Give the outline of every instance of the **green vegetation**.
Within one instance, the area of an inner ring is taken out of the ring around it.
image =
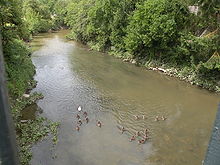
[[[181,78],[192,83],[211,90],[219,91],[220,73],[220,58],[219,54],[220,36],[220,5],[217,1],[199,0],[201,1],[191,0],[137,0],[133,1],[129,0],[123,0],[119,1],[113,0],[70,0],[68,6],[65,20],[67,25],[72,29],[72,33],[68,37],[82,42],[89,45],[93,49],[107,52],[118,57],[137,62],[148,67],[162,67],[165,69],[175,68],[176,73],[172,75]],[[198,14],[190,13],[188,6],[195,4],[199,6],[199,10]]]
[[[130,53],[137,57],[150,58],[149,56],[161,56],[165,55],[165,57],[169,54],[171,54],[178,45],[181,34],[184,30],[187,19],[188,14],[187,8],[176,1],[170,2],[163,0],[156,0],[154,1],[150,0],[145,2],[142,4],[137,6],[137,10],[133,14],[130,20],[130,22],[127,28],[127,34],[125,39],[126,49]]]
[[[52,142],[57,143],[57,131],[58,123],[51,122],[44,118],[38,117],[34,120],[29,120],[25,123],[21,123],[22,109],[39,99],[39,95],[35,94],[28,98],[23,98],[23,94],[32,88],[36,83],[33,79],[34,72],[34,67],[29,56],[31,52],[26,41],[28,42],[34,34],[58,29],[65,26],[71,27],[71,33],[68,37],[89,45],[93,49],[106,52],[129,61],[154,69],[158,67],[165,73],[171,76],[175,76],[194,84],[216,91],[220,92],[220,4],[218,0],[155,0],[48,0],[0,0],[0,30],[2,37],[4,57],[12,110],[17,132],[17,137],[20,148],[20,155],[22,164],[27,164],[31,158],[30,146],[50,133],[53,134]],[[188,6],[196,4],[199,8],[198,14],[190,13]]]
[[[65,25],[64,24],[63,18],[65,14],[65,1],[53,0],[24,0],[23,3],[23,10],[22,8],[23,13],[23,17],[24,21],[28,28],[28,32],[32,34],[34,34],[40,32],[46,32],[51,29],[52,30],[56,30]]]
[[[27,86],[28,84],[28,89],[30,89],[32,85],[33,82],[29,80],[31,80],[34,74],[34,67],[32,64],[31,59],[27,56],[31,53],[27,47],[21,40],[17,39],[11,39],[4,47],[4,51],[6,64],[6,68],[8,81],[8,87],[10,91],[10,94],[14,96],[20,96],[27,90]],[[31,83],[28,82],[30,81]]]
[[[55,122],[53,122],[43,117],[37,117],[33,120],[21,120],[22,118],[22,110],[26,107],[32,104],[37,100],[43,98],[41,94],[34,93],[28,98],[21,97],[16,99],[17,100],[11,100],[11,107],[14,121],[15,121],[16,130],[17,134],[17,140],[20,147],[19,152],[21,164],[24,165],[28,164],[32,157],[31,149],[32,145],[46,136],[50,134],[52,135],[53,145],[57,144],[57,134],[59,123]]]
[[[29,57],[31,53],[28,47],[24,42],[29,40],[32,34],[48,31],[50,29],[56,29],[64,25],[63,21],[63,7],[58,0],[52,0],[48,1],[42,0],[2,0],[0,3],[0,30],[2,35],[3,49],[6,65],[6,69],[8,81],[8,85],[11,96],[15,96],[16,97],[20,96],[27,90],[27,86],[29,87],[32,85],[29,82],[32,78],[34,74],[34,68]]]
[[[57,29],[64,25],[63,14],[63,6],[59,3],[62,1],[54,0],[49,1],[41,0],[0,0],[0,30],[2,37],[3,50],[5,62],[6,73],[10,98],[11,107],[17,135],[17,141],[19,145],[19,152],[21,164],[28,165],[32,155],[30,151],[31,149],[31,145],[35,143],[47,135],[52,134],[52,139],[55,145],[57,142],[57,133],[58,123],[49,121],[45,118],[37,117],[33,120],[22,121],[22,109],[34,103],[38,99],[42,97],[38,94],[34,94],[27,98],[23,98],[23,94],[27,92],[37,84],[33,79],[35,69],[31,61],[30,56],[31,52],[28,46],[24,41],[28,41],[31,39],[31,35],[41,32],[45,32],[51,29]]]

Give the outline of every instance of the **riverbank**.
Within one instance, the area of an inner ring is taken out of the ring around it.
[[[169,64],[165,64],[155,60],[153,61],[147,61],[145,62],[141,61],[137,61],[134,59],[129,59],[121,57],[120,58],[125,62],[129,62],[138,66],[146,67],[149,70],[151,70],[159,72],[169,76],[178,78],[183,81],[190,83],[191,85],[195,85],[202,88],[206,89],[213,92],[220,93],[220,81],[218,81],[214,79],[205,79],[199,76],[198,72],[197,72],[196,68],[188,67],[189,66],[181,67],[175,66],[177,67],[175,67]],[[111,54],[112,55],[116,57],[118,57],[117,55]]]
[[[31,159],[32,155],[31,150],[31,146],[42,139],[47,135],[52,134],[54,143],[54,145],[57,141],[57,129],[59,124],[51,121],[38,115],[37,107],[31,112],[33,110],[23,112],[25,108],[26,109],[36,103],[38,100],[43,98],[42,94],[36,93],[31,93],[31,90],[36,87],[37,83],[33,78],[35,74],[35,68],[31,60],[30,56],[31,52],[27,45],[23,42],[15,39],[10,42],[4,47],[4,53],[6,58],[8,54],[19,57],[20,58],[5,59],[6,70],[7,74],[7,85],[9,89],[10,102],[10,106],[16,130],[16,137],[18,146],[20,161],[22,165],[27,165]],[[28,116],[24,113],[31,113],[34,118],[25,117],[23,116]]]
[[[24,112],[23,111],[30,106],[31,106],[36,103],[36,101],[43,98],[42,94],[34,93],[32,94],[25,94],[21,97],[16,99],[16,100],[11,99],[11,107],[13,119],[15,123],[17,143],[19,147],[18,149],[19,153],[20,163],[23,165],[28,165],[32,157],[31,146],[41,140],[50,134],[52,134],[52,138],[54,145],[57,143],[57,132],[59,124],[60,123],[50,121],[48,119],[35,114],[37,110],[38,109],[31,110]],[[28,115],[24,114],[26,113],[33,113],[30,115],[34,116],[34,118],[30,117],[31,118],[23,117]]]
[[[199,69],[201,69],[201,65],[187,66],[181,66],[175,65],[175,66],[170,63],[165,63],[161,62],[158,60],[143,60],[133,59],[134,55],[124,52],[126,53],[117,53],[120,51],[114,50],[112,51],[103,51],[109,55],[113,56],[122,60],[123,62],[127,62],[135,65],[141,67],[145,67],[146,69],[162,73],[166,75],[171,77],[175,77],[192,85],[195,85],[201,88],[207,89],[208,90],[212,92],[220,93],[220,80],[217,80],[217,76],[215,77],[207,77],[201,76]],[[94,45],[96,44],[88,44],[80,42],[85,45],[85,44],[89,47],[89,51],[93,50],[101,52],[99,48]],[[71,34],[67,35],[67,39],[71,40],[75,40],[72,38]],[[220,57],[219,56],[218,52],[215,52],[215,57],[216,55],[218,59]],[[204,74],[206,73],[201,73]]]
[[[198,71],[198,66],[191,67],[187,66],[181,66],[183,67],[178,66],[174,66],[171,64],[167,63],[163,63],[157,60],[151,60],[145,61],[147,60],[141,60],[133,59],[131,54],[127,55],[125,54],[127,53],[122,54],[120,53],[116,53],[116,51],[104,51],[104,53],[108,53],[107,54],[115,57],[120,59],[124,62],[127,62],[135,65],[139,67],[145,67],[146,69],[162,73],[166,75],[171,77],[175,77],[192,85],[195,85],[201,88],[207,89],[208,90],[212,92],[220,93],[220,81],[216,80],[213,76],[213,80],[211,77],[207,78],[201,77],[199,72]],[[93,50],[101,52],[99,51],[101,50],[95,48],[94,46],[86,44],[89,48],[88,49],[89,51]],[[67,36],[68,40],[73,40],[71,37]]]
[[[56,144],[57,140],[56,134],[57,134],[58,123],[55,123],[45,118],[40,117],[36,103],[42,96],[41,94],[31,93],[32,89],[36,87],[36,81],[32,80],[35,74],[35,68],[30,57],[32,52],[29,46],[26,42],[30,42],[33,35],[40,33],[59,29],[64,25],[62,12],[61,10],[64,6],[63,2],[59,1],[48,3],[41,1],[34,2],[30,1],[12,1],[9,3],[3,0],[1,4],[0,13],[0,18],[1,43],[3,47],[3,51],[5,66],[7,85],[9,93],[10,106],[13,116],[16,132],[20,161],[22,165],[30,164],[31,154],[31,146],[38,141],[50,134],[54,135],[52,141]],[[31,117],[27,117],[30,113]]]
[[[87,44],[93,49],[100,51],[107,52],[117,57],[121,57],[126,61],[130,61],[146,67],[161,71],[169,75],[174,76],[191,83],[211,91],[220,92],[220,76],[219,33],[219,21],[215,14],[207,13],[202,4],[197,4],[201,14],[199,15],[191,13],[188,6],[193,5],[191,2],[160,0],[138,1],[133,2],[121,1],[112,3],[108,1],[98,1],[94,3],[81,0],[79,4],[72,2],[67,8],[66,22],[72,30],[70,37],[75,40]],[[217,4],[213,3],[210,8],[215,9]],[[209,14],[210,20],[207,20],[207,14]],[[91,7],[84,8],[85,4]]]
[[[57,142],[57,134],[59,123],[55,122],[53,122],[44,117],[40,117],[37,107],[34,107],[34,109],[28,108],[35,104],[38,100],[42,99],[43,97],[42,95],[38,93],[34,93],[30,94],[30,88],[28,88],[29,93],[26,93],[20,97],[16,98],[16,99],[11,97],[10,100],[10,105],[14,122],[15,123],[17,143],[19,147],[18,149],[19,153],[20,163],[23,165],[28,165],[32,157],[31,146],[41,140],[50,134],[52,135],[53,144],[55,145]],[[34,82],[32,87],[36,86]],[[27,110],[24,113],[24,109],[29,109]]]

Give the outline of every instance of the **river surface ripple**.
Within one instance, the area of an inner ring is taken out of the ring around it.
[[[50,136],[33,146],[33,157],[31,165],[146,165],[200,165],[204,157],[208,143],[219,100],[219,95],[214,94],[186,83],[153,71],[148,71],[141,67],[137,67],[128,63],[124,63],[120,60],[105,54],[93,51],[89,51],[88,48],[75,42],[65,40],[65,36],[69,32],[64,30],[54,33],[46,33],[35,36],[32,45],[34,52],[31,59],[36,67],[36,74],[35,78],[38,82],[37,86],[33,91],[41,92],[45,97],[36,104],[43,110],[43,115],[54,121],[61,122],[58,135],[59,143],[53,148]],[[137,131],[143,130],[146,128],[150,129],[150,140],[143,144],[138,144],[137,140],[130,142],[129,139]],[[76,120],[77,108],[79,105],[88,113],[89,123],[85,124],[84,120],[79,132],[75,130],[77,119]],[[168,120],[155,122],[155,116],[166,116]],[[135,120],[134,115],[144,115],[145,119]],[[123,126],[127,130],[122,135],[118,128]],[[100,120],[103,124],[101,128],[96,126],[96,120]]]

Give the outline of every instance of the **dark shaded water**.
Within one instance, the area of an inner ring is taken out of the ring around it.
[[[199,165],[203,160],[209,139],[212,125],[214,120],[220,96],[190,85],[186,83],[153,71],[148,71],[143,68],[132,65],[110,56],[100,53],[92,51],[88,51],[86,47],[74,42],[67,41],[63,38],[68,31],[61,31],[57,33],[41,34],[33,39],[32,45],[35,51],[32,56],[33,63],[36,67],[36,74],[35,78],[38,82],[37,88],[33,90],[43,93],[44,98],[38,102],[38,106],[43,109],[43,115],[55,121],[59,121],[61,124],[58,137],[59,141],[57,145],[53,148],[49,137],[45,140],[37,144],[33,148],[33,155],[32,164],[35,165],[68,165],[72,164],[77,165],[175,165]],[[89,124],[83,124],[79,132],[75,131],[77,108],[80,104],[88,113],[89,119]],[[139,145],[137,141],[130,142],[129,138],[137,131],[145,129],[149,127],[151,139],[144,144]],[[166,121],[155,122],[154,119],[156,115],[168,117]],[[128,131],[123,134],[121,134],[117,126],[124,126]],[[145,115],[146,119],[135,120],[134,115]],[[96,120],[101,120],[103,124],[102,128],[96,127]]]
[[[40,110],[36,103],[32,104],[26,107],[22,110],[22,115],[21,119],[24,120],[28,120],[29,119],[34,120],[36,116],[36,112],[39,111],[40,111]]]

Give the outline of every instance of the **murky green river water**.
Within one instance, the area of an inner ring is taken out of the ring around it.
[[[69,32],[64,30],[57,33],[49,33],[41,34],[35,37],[32,43],[34,51],[31,59],[36,67],[36,74],[35,78],[38,82],[37,87],[33,90],[43,93],[44,98],[38,102],[38,106],[44,111],[42,115],[61,123],[58,137],[59,141],[57,145],[53,148],[50,137],[34,146],[32,164],[37,165],[144,165],[200,165],[204,157],[208,143],[218,104],[220,100],[219,95],[214,94],[165,75],[126,63],[108,55],[93,51],[90,51],[84,46],[74,42],[65,40],[64,36]],[[88,114],[89,120],[88,124],[83,123],[78,133],[75,129],[77,120],[76,118],[77,108],[80,104]],[[144,144],[138,144],[138,140],[130,142],[129,139],[137,131],[143,130],[146,128],[150,129],[150,139]],[[166,116],[168,120],[162,121],[154,122],[155,116]],[[134,115],[145,115],[145,119],[135,120]],[[122,126],[129,130],[122,134],[118,128]],[[103,124],[101,128],[96,126],[96,120],[100,120]]]

